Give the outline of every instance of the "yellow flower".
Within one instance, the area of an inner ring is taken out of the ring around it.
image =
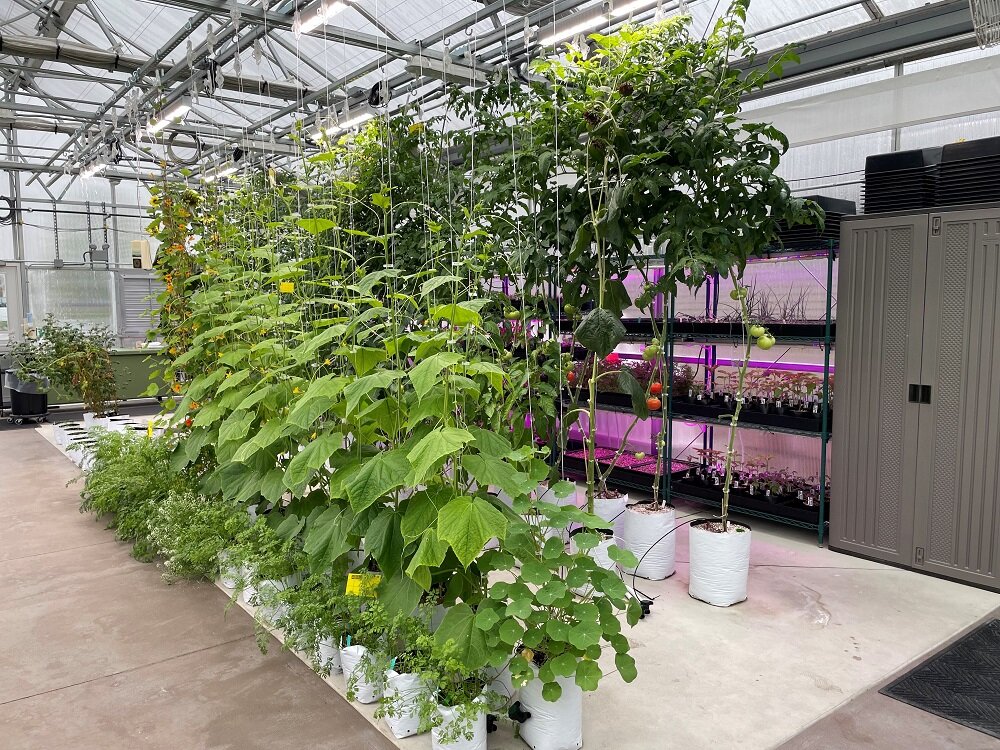
[[[310,437],[310,440],[315,440],[317,436],[317,432],[313,432]]]
[[[301,391],[297,386],[293,388],[293,394],[297,394],[301,393]]]
[[[326,365],[328,366],[332,364],[331,360],[328,358],[324,360],[324,365]]]

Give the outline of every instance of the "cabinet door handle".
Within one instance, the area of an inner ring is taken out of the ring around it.
[[[925,404],[931,404],[931,385],[921,385],[920,390],[920,403]]]
[[[908,389],[908,401],[912,403],[919,403],[920,395],[920,385],[913,383],[915,384],[909,384]]]

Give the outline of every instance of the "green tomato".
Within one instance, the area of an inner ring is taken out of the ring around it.
[[[736,301],[742,299],[746,299],[747,295],[747,291],[745,287],[737,287],[730,291],[730,296],[732,300]]]
[[[643,359],[648,362],[654,360],[659,357],[662,352],[661,347],[657,344],[651,344],[646,347],[642,353]]]
[[[766,333],[757,339],[757,346],[763,350],[768,350],[772,348],[776,342],[776,339],[771,335]]]
[[[566,316],[571,318],[575,316],[578,312],[577,307],[571,304],[565,304],[563,310],[563,311]]]
[[[757,339],[767,334],[767,330],[760,324],[750,326],[749,331],[750,334],[753,338]]]
[[[521,320],[522,314],[519,310],[510,309],[505,312],[505,318],[510,321],[516,321]]]
[[[635,458],[639,460],[645,459],[646,455],[646,454],[642,452],[639,452],[635,453]]]

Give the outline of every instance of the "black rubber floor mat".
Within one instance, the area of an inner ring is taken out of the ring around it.
[[[1000,739],[1000,619],[994,619],[981,626],[880,691],[883,694],[944,718]]]

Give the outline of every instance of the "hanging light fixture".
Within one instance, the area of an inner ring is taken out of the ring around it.
[[[316,5],[304,14],[296,14],[293,24],[293,31],[297,37],[312,31],[323,25],[326,21],[347,8],[350,0],[321,0]]]
[[[324,135],[331,136],[354,128],[374,119],[377,113],[365,105],[353,111],[348,109],[338,115],[334,113],[331,123],[324,127],[320,127],[310,135],[315,140],[320,140]]]
[[[612,12],[612,16],[619,18],[627,16],[631,14],[640,13],[662,7],[662,0],[619,0],[613,3]]]
[[[234,174],[238,171],[238,165],[233,160],[229,160],[218,165],[207,172],[202,174],[201,179],[204,183],[209,184]]]
[[[549,46],[573,37],[581,33],[594,30],[606,24],[609,16],[609,3],[602,3],[594,7],[557,20],[539,30],[539,43],[543,46]]]
[[[549,46],[571,38],[581,33],[595,30],[607,24],[613,19],[617,19],[661,7],[663,0],[609,0],[590,9],[561,18],[539,30],[539,43],[543,46]]]
[[[147,128],[147,132],[152,135],[160,132],[174,122],[181,120],[191,109],[191,101],[186,95],[167,105],[159,112],[153,115]]]

